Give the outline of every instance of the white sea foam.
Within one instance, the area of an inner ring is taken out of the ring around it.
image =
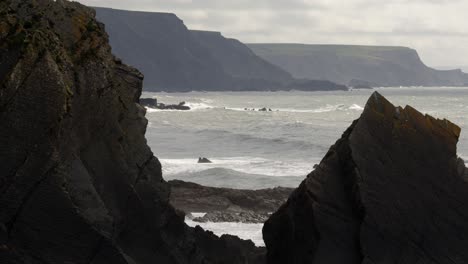
[[[230,222],[226,222],[212,223],[214,222],[201,223],[195,222],[189,219],[184,220],[188,225],[192,227],[199,226],[206,230],[212,231],[216,235],[220,236],[224,234],[228,234],[237,236],[242,239],[248,240],[249,239],[253,241],[256,246],[265,246],[262,234],[262,230],[263,224],[241,223]]]
[[[199,103],[191,102],[187,102],[184,104],[192,109],[191,110],[200,110],[211,109],[215,107],[211,105],[206,103]]]
[[[202,217],[203,217],[207,214],[206,213],[202,212],[191,212],[190,215],[195,218]]]
[[[348,108],[351,110],[356,110],[361,111],[365,109],[361,106],[357,104],[353,104]]]
[[[319,162],[319,158],[311,162],[285,161],[263,159],[265,158],[247,157],[230,157],[228,158],[209,158],[214,163],[197,163],[198,159],[160,159],[163,169],[164,175],[170,175],[184,173],[192,173],[214,168],[225,168],[245,173],[272,176],[304,176],[313,170],[313,165]]]
[[[349,106],[347,106],[343,104],[331,105],[328,104],[325,106],[313,109],[306,109],[284,108],[270,108],[273,110],[270,112],[281,112],[302,113],[324,113],[336,111],[344,111],[351,110],[362,111],[364,108],[357,104],[353,104]],[[256,111],[264,107],[255,108],[249,107],[245,108],[227,107],[226,108],[226,109],[236,111],[253,111],[250,109],[255,109]]]

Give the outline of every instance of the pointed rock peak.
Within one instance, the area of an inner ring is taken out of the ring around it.
[[[369,111],[371,111],[383,114],[389,113],[387,114],[393,114],[396,110],[395,106],[379,93],[378,92],[374,92],[368,100],[366,104],[364,112]]]
[[[361,120],[370,118],[375,119],[384,119],[388,121],[392,119],[399,124],[405,124],[404,127],[413,126],[418,130],[425,130],[432,131],[429,133],[435,133],[439,135],[446,135],[451,137],[455,137],[457,141],[461,132],[461,128],[446,119],[438,119],[420,112],[414,108],[408,105],[403,108],[399,106],[395,106],[382,95],[378,92],[374,92],[367,101],[364,112],[362,113]]]
[[[362,115],[330,149],[319,165],[292,194],[286,203],[266,221],[263,230],[269,264],[296,263],[401,263],[449,263],[453,258],[467,264],[468,230],[467,216],[468,208],[468,170],[456,154],[456,144],[461,128],[446,120],[440,120],[421,113],[409,106],[403,108],[394,106],[376,91],[370,98]]]

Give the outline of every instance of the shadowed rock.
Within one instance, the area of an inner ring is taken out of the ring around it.
[[[156,98],[140,98],[139,100],[139,104],[143,106],[153,108],[157,108],[158,106],[158,102]]]
[[[195,220],[202,222],[210,221],[213,222],[254,222],[256,223],[263,222],[268,218],[269,214],[277,210],[280,205],[285,202],[292,189],[279,187],[275,188],[256,190],[246,190],[223,188],[208,187],[193,183],[177,180],[169,181],[171,188],[171,197],[170,195],[171,204],[178,209],[183,211],[188,214],[192,212],[203,212],[208,213],[203,217]]]
[[[226,259],[227,263],[256,263],[249,257],[262,259],[262,249],[255,248],[252,243],[235,238],[223,239],[199,229],[195,231],[184,224],[183,214],[178,214],[169,203],[169,186],[162,178],[161,165],[148,146],[144,137],[147,121],[144,116],[145,110],[138,102],[141,92],[143,75],[136,70],[123,64],[112,55],[104,27],[94,19],[94,11],[75,2],[44,0],[5,0],[0,2],[0,243],[0,263],[92,263],[135,264],[158,263],[219,263],[217,254],[225,255],[237,252],[237,256]],[[210,252],[210,246],[218,243],[223,244],[216,252]]]
[[[363,113],[331,148],[319,165],[293,193],[287,202],[265,224],[263,232],[268,252],[268,263],[367,263],[468,263],[468,194],[467,171],[464,162],[456,156],[456,145],[461,129],[447,120],[440,120],[420,113],[411,107],[395,107],[377,92],[370,97]]]

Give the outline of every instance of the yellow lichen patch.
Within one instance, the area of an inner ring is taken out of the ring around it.
[[[68,85],[66,83],[64,86],[65,88],[65,92],[66,90],[67,95],[72,96],[73,94],[72,88]]]
[[[83,34],[86,30],[86,26],[88,22],[89,19],[85,13],[81,12],[75,12],[71,18],[72,20],[72,34],[74,38],[74,41],[77,41],[81,39]]]
[[[0,39],[5,38],[8,34],[10,30],[10,28],[9,24],[4,21],[1,21],[0,24]]]

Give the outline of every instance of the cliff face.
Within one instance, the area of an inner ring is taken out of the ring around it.
[[[0,142],[0,258],[3,263],[217,263],[218,254],[225,256],[230,254],[229,263],[255,263],[252,259],[261,259],[261,249],[256,249],[252,243],[233,238],[217,238],[201,229],[193,230],[184,225],[183,218],[169,204],[169,188],[162,178],[160,162],[153,155],[144,138],[147,122],[144,108],[138,104],[143,76],[136,70],[123,64],[113,56],[103,26],[94,19],[94,11],[77,3],[60,0],[9,0],[0,2]],[[218,241],[224,246],[214,253],[209,251],[212,241]]]
[[[131,65],[141,70],[145,76],[145,90],[152,91],[172,91],[209,90],[232,82],[231,77],[223,71],[222,67],[215,59],[208,50],[195,40],[181,20],[173,14],[165,13],[136,12],[101,8],[95,8],[98,20],[105,23],[107,31],[110,37],[110,43],[114,53]]]
[[[281,83],[286,83],[293,80],[291,74],[276,66],[262,59],[253,53],[246,45],[235,39],[228,39],[224,37],[218,32],[201,31],[191,30],[190,33],[199,43],[207,48],[215,59],[221,64],[223,68],[228,74],[237,79],[243,79],[247,80],[252,79],[268,80]]]
[[[224,38],[219,32],[193,31],[188,30],[181,20],[173,14],[128,11],[105,8],[95,8],[97,12],[97,18],[105,24],[110,36],[111,45],[115,54],[131,65],[138,67],[145,74],[145,91],[165,91],[170,92],[200,90],[204,91],[275,90],[288,90],[292,89],[309,90],[342,90],[347,88],[333,83],[313,82],[302,82],[298,85],[289,73],[257,56],[248,47],[236,40]]]
[[[293,193],[287,202],[266,222],[263,232],[268,251],[268,263],[464,263],[468,261],[468,227],[466,223],[468,207],[468,172],[462,160],[456,157],[456,149],[460,128],[446,120],[439,120],[422,114],[410,107],[395,107],[378,93],[374,93],[369,100],[363,113],[331,148],[319,165]]]
[[[357,46],[333,45],[275,44],[247,44],[255,53],[266,60],[290,72],[296,78],[321,79],[348,85],[354,81],[366,82],[381,86],[459,86],[468,84],[468,75],[458,70],[439,71],[428,67],[422,62],[417,52],[412,49],[401,47]]]

